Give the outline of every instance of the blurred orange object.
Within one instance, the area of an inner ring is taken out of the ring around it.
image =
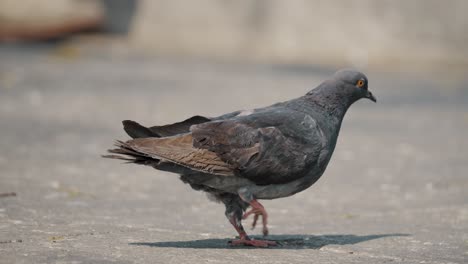
[[[19,1],[15,0],[0,0],[0,41],[33,40],[44,40],[58,38],[74,33],[84,31],[100,29],[104,20],[104,10],[100,1],[94,0],[23,0]]]

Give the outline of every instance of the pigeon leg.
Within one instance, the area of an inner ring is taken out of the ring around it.
[[[267,225],[268,218],[268,214],[262,204],[261,204],[256,200],[255,199],[250,202],[250,206],[253,208],[244,214],[242,218],[246,219],[252,214],[254,214],[254,219],[252,225],[252,229],[254,229],[256,225],[257,221],[260,215],[262,217],[262,221],[263,229],[262,231],[264,236],[267,236],[269,232]]]
[[[268,214],[265,209],[263,205],[258,202],[254,197],[251,192],[246,189],[242,188],[244,189],[239,190],[239,197],[244,201],[249,204],[252,208],[252,209],[246,212],[242,217],[242,219],[246,219],[249,215],[254,214],[254,219],[252,225],[252,229],[254,229],[257,223],[257,221],[260,215],[262,217],[262,221],[263,229],[262,231],[264,236],[267,236],[269,232],[267,225],[268,219]]]
[[[251,239],[246,233],[241,223],[240,218],[236,218],[233,214],[233,216],[229,218],[230,223],[234,226],[239,235],[239,239],[235,239],[228,242],[231,246],[245,246],[262,247],[275,246],[278,244],[274,241],[262,240]]]
[[[226,206],[226,210],[225,214],[229,221],[237,231],[239,235],[239,239],[235,239],[228,242],[232,246],[245,246],[262,247],[275,246],[278,244],[274,241],[252,239],[248,236],[243,227],[241,223],[242,218],[243,210],[247,205],[247,204],[237,197],[233,199],[222,199]]]

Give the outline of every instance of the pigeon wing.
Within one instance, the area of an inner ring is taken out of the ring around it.
[[[191,169],[197,171],[215,175],[230,176],[234,175],[233,167],[225,162],[215,153],[205,149],[200,149],[193,147],[191,133],[171,137],[159,138],[152,137],[150,138],[139,138],[123,142],[119,141],[116,145],[118,146],[120,151],[133,152],[143,156],[152,158],[158,160],[168,161]]]
[[[207,150],[218,154],[221,160],[234,167],[238,176],[247,178],[258,184],[273,184],[289,182],[302,177],[309,171],[310,167],[316,165],[319,156],[324,144],[323,134],[314,119],[310,116],[301,112],[285,109],[267,109],[245,116],[241,116],[226,120],[214,121],[192,126],[191,129],[194,147]]]

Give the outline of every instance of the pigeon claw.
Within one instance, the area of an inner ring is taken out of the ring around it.
[[[253,230],[256,226],[259,216],[263,217],[262,218],[263,229],[262,230],[264,236],[268,236],[269,232],[267,225],[268,214],[263,206],[257,200],[253,200],[250,204],[252,208],[252,209],[248,211],[243,215],[242,219],[246,219],[252,214],[254,214],[254,218],[252,224],[252,228]]]
[[[236,239],[228,242],[230,246],[248,246],[255,247],[266,248],[272,246],[276,246],[278,245],[277,242],[273,241],[265,240],[245,239]]]

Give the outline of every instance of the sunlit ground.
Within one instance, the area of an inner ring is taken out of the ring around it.
[[[359,101],[347,113],[333,158],[323,178],[311,188],[295,196],[263,203],[269,211],[272,238],[284,243],[277,250],[247,249],[229,249],[225,242],[236,234],[225,218],[223,205],[209,202],[203,193],[193,191],[174,175],[143,167],[99,158],[115,139],[126,139],[120,121],[130,118],[146,125],[172,123],[196,114],[214,116],[236,110],[263,106],[303,95],[333,73],[334,69],[316,66],[228,64],[194,60],[173,60],[128,53],[116,56],[104,48],[87,53],[43,47],[0,47],[0,193],[16,192],[16,196],[0,197],[0,263],[79,261],[88,263],[131,262],[147,263],[155,260],[166,263],[216,262],[229,263],[241,260],[269,263],[285,261],[299,263],[346,263],[355,262],[378,263],[390,261],[409,263],[462,263],[467,258],[468,232],[467,164],[468,148],[468,78],[445,73],[417,74],[405,73],[393,74],[364,69],[370,81],[370,88],[379,102]],[[260,231],[249,231],[257,236]]]

